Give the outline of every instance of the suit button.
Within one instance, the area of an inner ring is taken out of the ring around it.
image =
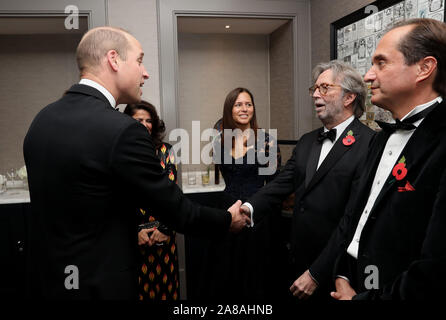
[[[302,206],[300,209],[300,213],[301,211],[303,213],[305,210]]]

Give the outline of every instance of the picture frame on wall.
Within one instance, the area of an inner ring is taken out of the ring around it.
[[[445,22],[446,12],[445,4],[446,0],[378,0],[336,21],[331,24],[330,41],[330,50],[331,60],[341,60],[349,64],[359,72],[363,77],[371,66],[371,58],[379,41],[386,32],[397,23],[401,21],[413,18],[430,18]],[[366,100],[366,109],[361,119],[362,121],[373,129],[379,129],[373,120],[391,121],[391,117],[390,113],[371,104],[370,99],[370,89],[369,94]]]

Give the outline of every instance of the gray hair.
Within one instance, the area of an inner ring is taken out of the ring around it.
[[[99,66],[101,61],[108,51],[115,50],[119,55],[121,59],[125,61],[127,58],[127,51],[130,45],[128,38],[129,33],[123,29],[112,27],[99,27],[90,30],[83,36],[76,50],[76,58],[79,70],[80,70],[81,74],[86,70],[94,69]]]
[[[356,117],[361,117],[365,109],[365,101],[367,93],[367,87],[362,77],[354,68],[347,64],[338,60],[333,60],[329,62],[317,64],[313,71],[313,83],[315,83],[320,74],[328,70],[332,70],[333,74],[333,81],[338,79],[343,90],[345,92],[356,94],[356,98],[353,102],[353,112]]]

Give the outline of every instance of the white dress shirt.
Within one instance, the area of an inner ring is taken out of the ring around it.
[[[336,129],[336,137],[334,141],[333,142],[329,139],[324,139],[321,150],[318,163],[317,170],[320,166],[327,156],[336,142],[347,127],[354,119],[354,115],[353,115],[347,119],[332,129]],[[328,132],[329,131],[325,126],[324,128],[324,132]]]
[[[110,104],[114,109],[116,106],[116,101],[112,94],[104,87],[98,83],[92,80],[83,78],[83,79],[80,80],[79,84],[81,84],[93,87],[94,88],[101,92],[107,99],[110,103]]]
[[[336,137],[334,141],[333,142],[329,139],[325,139],[323,142],[319,158],[317,169],[324,160],[330,151],[337,140],[341,135],[343,132],[351,123],[354,119],[354,115],[352,115],[352,116],[345,120],[341,123],[332,129],[336,129]],[[254,209],[250,203],[246,202],[242,204],[246,206],[250,209],[251,215],[251,226],[255,225],[254,224]],[[324,132],[330,131],[328,129],[324,127]]]
[[[395,165],[402,157],[401,153],[404,148],[416,129],[411,130],[396,130],[389,138],[385,147],[376,172],[370,192],[368,200],[357,226],[353,239],[347,249],[347,252],[353,257],[357,259],[360,239],[362,231],[368,219],[370,211],[373,207],[376,200]],[[437,98],[427,103],[418,106],[413,109],[401,119],[401,121],[422,111],[437,102],[442,103],[442,97],[437,97]],[[417,128],[423,120],[422,118],[412,124]]]

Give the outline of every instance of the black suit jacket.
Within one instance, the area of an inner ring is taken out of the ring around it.
[[[446,103],[444,102],[430,112],[413,134],[398,158],[405,157],[406,161],[407,175],[399,182],[390,174],[370,213],[361,235],[357,260],[351,257],[346,251],[354,235],[359,219],[366,204],[378,165],[389,135],[384,131],[379,133],[371,147],[364,173],[358,188],[358,192],[346,215],[347,219],[340,224],[339,233],[345,232],[344,250],[338,260],[334,271],[335,275],[347,275],[358,294],[354,299],[427,299],[445,297],[446,281],[444,275],[446,267]],[[371,287],[373,283],[370,272],[365,272],[368,265],[377,267],[378,273],[373,272],[373,278],[378,274],[379,285],[377,290],[367,290],[366,283]],[[406,186],[408,181],[415,191],[399,192]]]
[[[94,88],[78,84],[71,87],[61,99],[45,107],[34,119],[24,140],[24,154],[27,167],[32,208],[28,238],[28,255],[30,297],[59,298],[80,298],[119,299],[136,297],[136,277],[135,273],[137,240],[136,208],[147,207],[159,215],[160,220],[177,231],[187,233],[223,235],[229,227],[232,216],[226,211],[196,206],[183,196],[176,184],[170,181],[160,165],[150,136],[145,128],[132,118],[113,109],[106,98]],[[77,266],[79,273],[79,289],[66,290],[65,283],[67,277],[74,275],[66,266]]]
[[[337,225],[343,213],[355,180],[359,176],[361,159],[366,153],[374,132],[355,118],[338,139],[317,171],[316,170],[322,144],[317,141],[318,134],[323,128],[318,129],[304,135],[297,143],[292,155],[278,176],[247,201],[253,205],[254,211],[253,219],[257,221],[270,212],[286,197],[295,191],[295,198],[291,239],[292,247],[291,254],[296,278],[312,264],[326,244]],[[319,283],[329,283],[331,279],[331,272],[321,271],[316,267],[311,273]],[[351,129],[356,141],[350,146],[343,145],[343,139]],[[332,252],[333,263],[337,256],[336,252]]]

